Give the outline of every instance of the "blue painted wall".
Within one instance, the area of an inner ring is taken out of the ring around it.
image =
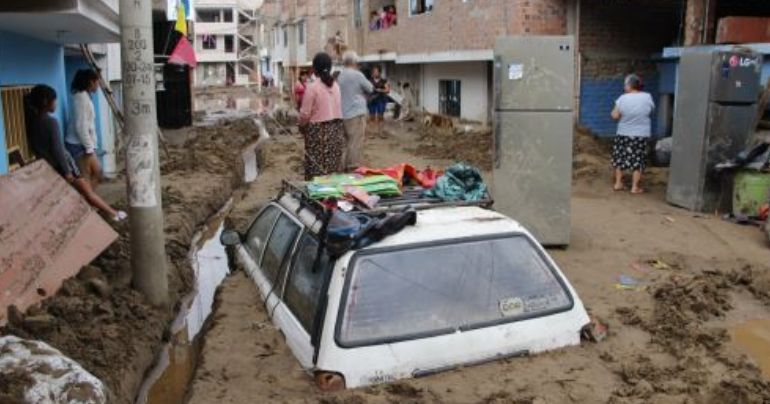
[[[66,95],[67,91],[65,76],[65,60],[63,47],[57,44],[45,42],[11,33],[0,31],[0,86],[46,84],[54,88],[58,94],[58,106],[55,116],[59,121],[63,132],[68,102]],[[4,124],[0,124],[0,175],[8,172],[8,166]],[[0,114],[0,122],[2,122],[2,114]]]
[[[612,119],[610,115],[615,101],[624,92],[624,76],[614,76],[612,77],[582,77],[581,82],[580,105],[580,124],[589,129],[599,137],[610,137],[615,135],[618,123]],[[654,100],[658,100],[659,88],[659,74],[648,74],[643,75],[645,91],[649,91]],[[653,118],[653,133],[657,133],[656,124]]]

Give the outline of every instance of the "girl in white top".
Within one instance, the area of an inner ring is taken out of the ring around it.
[[[643,193],[640,183],[643,171],[646,167],[647,142],[651,134],[651,116],[654,110],[654,102],[649,93],[641,91],[642,83],[640,78],[633,73],[625,78],[625,94],[618,98],[611,114],[612,118],[619,121],[618,127],[612,154],[612,164],[615,170],[615,176],[614,191],[624,190],[623,179],[623,171],[632,172],[632,181],[631,194],[638,194]]]
[[[67,134],[65,138],[65,146],[72,156],[78,163],[82,176],[91,183],[92,187],[96,187],[101,177],[101,167],[96,153],[97,143],[95,121],[96,117],[95,110],[91,97],[98,89],[98,73],[90,69],[82,69],[77,71],[71,85],[72,94],[72,112],[69,122]]]

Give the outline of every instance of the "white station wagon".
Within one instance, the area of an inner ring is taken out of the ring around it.
[[[325,390],[356,387],[427,375],[455,368],[513,356],[526,355],[580,343],[580,330],[590,322],[580,299],[559,268],[528,231],[513,220],[497,212],[477,206],[460,206],[443,203],[417,203],[417,223],[365,248],[349,251],[334,260],[319,245],[322,223],[317,205],[298,192],[287,192],[286,187],[279,197],[261,210],[246,233],[242,235],[232,230],[223,231],[222,243],[236,248],[237,259],[253,280],[260,291],[272,320],[285,336],[288,345],[304,369],[314,375],[319,386]]]

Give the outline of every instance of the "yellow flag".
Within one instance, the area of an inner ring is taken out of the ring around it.
[[[177,18],[175,26],[175,30],[181,33],[182,35],[187,36],[187,27],[185,9],[182,0],[178,0],[177,5]]]

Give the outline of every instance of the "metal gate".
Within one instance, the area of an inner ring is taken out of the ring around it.
[[[461,80],[439,80],[439,109],[440,113],[451,116],[460,117],[461,115]]]
[[[32,160],[33,155],[27,139],[26,132],[24,108],[24,97],[31,90],[32,86],[10,86],[0,88],[0,92],[2,99],[2,105],[7,151],[9,157],[9,161],[13,162],[12,158],[15,153],[19,153],[24,162]],[[11,164],[11,169],[18,168],[18,163],[16,164]]]

